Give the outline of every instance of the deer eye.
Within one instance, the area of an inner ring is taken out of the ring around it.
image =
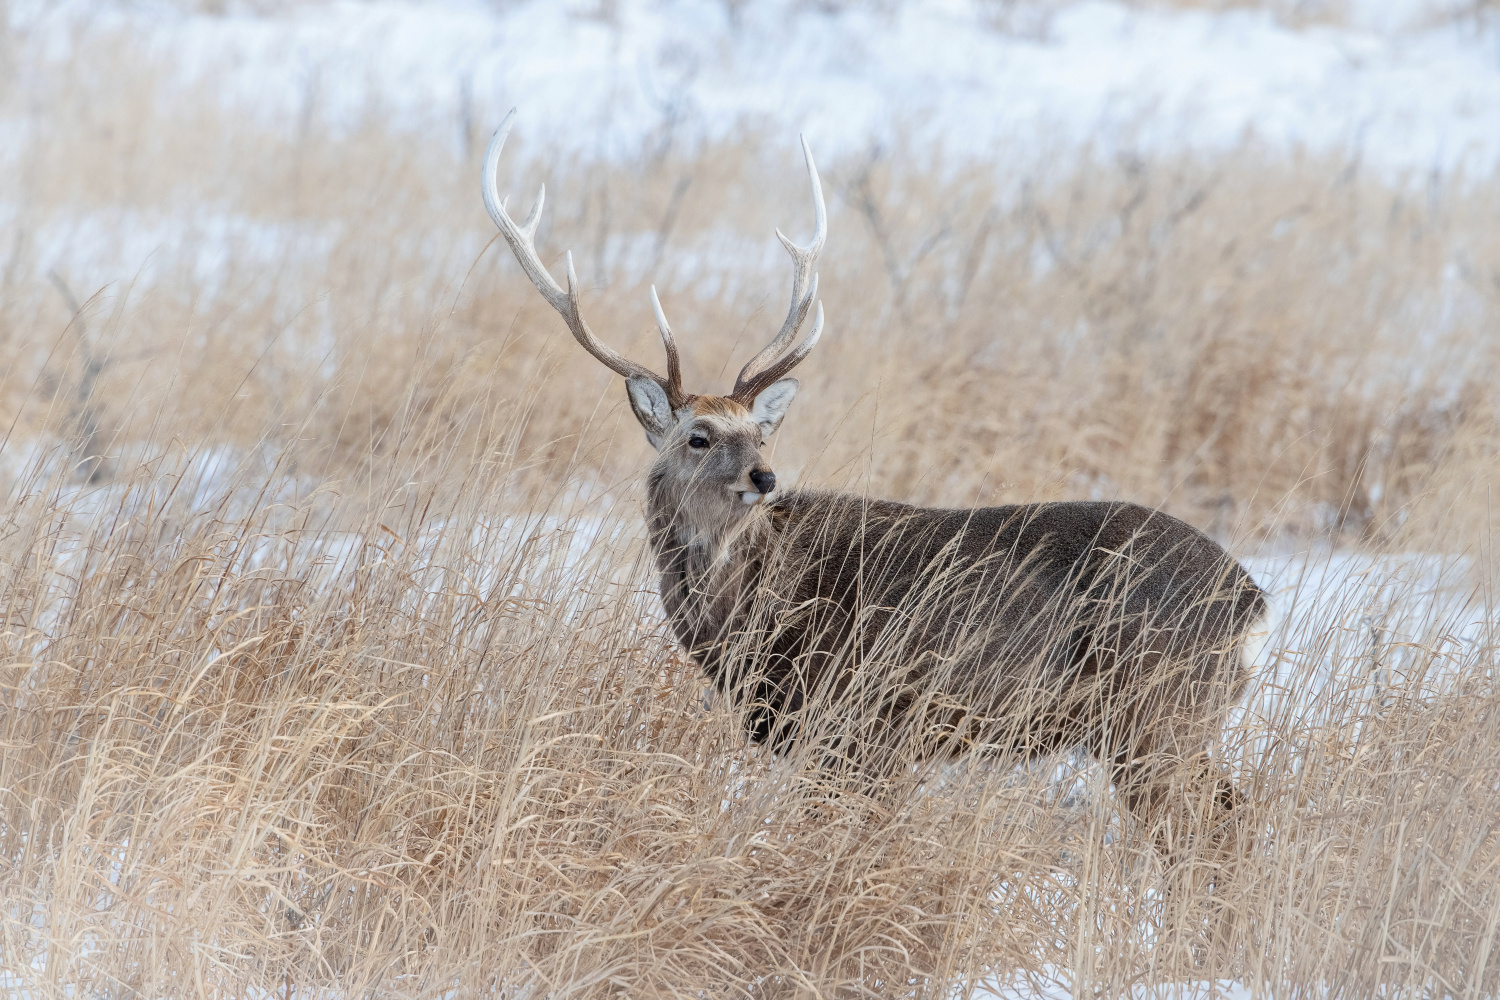
[[[703,449],[709,447],[709,442],[707,438],[701,435],[692,435],[688,441],[689,447],[696,449]]]

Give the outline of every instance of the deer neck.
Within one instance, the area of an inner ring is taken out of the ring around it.
[[[704,595],[717,594],[741,581],[748,566],[762,562],[762,550],[771,542],[772,528],[763,508],[748,509],[732,518],[726,518],[685,496],[663,475],[653,474],[648,481],[647,516],[650,543],[659,568],[666,576],[678,577],[693,592]]]

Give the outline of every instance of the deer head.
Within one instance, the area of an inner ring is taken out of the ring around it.
[[[802,143],[815,209],[815,229],[811,244],[798,247],[777,229],[776,234],[793,259],[794,271],[790,309],[779,332],[740,372],[728,396],[689,394],[682,389],[678,349],[653,285],[649,295],[666,353],[666,377],[629,360],[600,342],[580,315],[578,283],[570,251],[566,256],[567,289],[560,287],[539,258],[534,241],[545,198],[544,185],[525,221],[518,226],[510,217],[495,185],[499,158],[516,113],[513,108],[490,141],[482,167],[482,193],[487,210],[530,280],[566,323],[576,340],[599,361],[625,378],[630,405],[658,456],[652,470],[653,482],[671,485],[678,499],[715,522],[731,521],[759,503],[776,488],[776,477],[759,450],[779,426],[798,389],[798,380],[786,376],[813,350],[823,330],[823,309],[816,297],[818,282],[813,266],[826,238],[826,211],[819,177],[808,144]],[[810,310],[816,313],[810,334],[790,351]]]

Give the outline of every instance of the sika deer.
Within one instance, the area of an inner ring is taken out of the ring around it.
[[[1202,532],[1160,511],[1123,502],[1054,502],[964,510],[930,509],[843,493],[781,489],[759,449],[782,422],[800,384],[786,375],[812,351],[824,329],[814,264],[826,237],[826,213],[818,173],[803,141],[816,218],[812,243],[800,247],[776,232],[794,261],[790,309],[778,334],[743,368],[728,396],[685,393],[675,341],[653,287],[650,297],[668,359],[665,378],[600,344],[581,316],[573,261],[568,254],[566,291],[549,275],[533,244],[546,189],[522,225],[511,221],[494,180],[513,110],[488,146],[482,172],[484,204],[525,272],[586,350],[626,380],[630,406],[658,455],[646,480],[649,538],[671,627],[691,657],[742,712],[750,737],[777,750],[806,738],[865,768],[889,767],[899,747],[919,757],[976,750],[1036,754],[1084,747],[1105,764],[1127,805],[1150,824],[1167,809],[1206,802],[1217,812],[1232,804],[1234,791],[1224,784],[1188,803],[1173,770],[1200,757],[1247,678],[1249,640],[1265,616],[1265,597],[1241,566]],[[807,338],[789,351],[810,311],[815,317]]]

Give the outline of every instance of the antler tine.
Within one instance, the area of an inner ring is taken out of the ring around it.
[[[813,329],[806,339],[796,349],[782,357],[741,387],[737,386],[737,390],[732,397],[747,405],[765,388],[783,377],[804,360],[816,345],[823,331],[824,317],[822,303],[818,302],[816,308]]]
[[[776,235],[793,259],[794,275],[790,308],[782,327],[773,340],[747,363],[737,377],[731,398],[748,400],[776,378],[764,379],[773,364],[779,378],[805,357],[815,340],[812,336],[797,351],[778,362],[774,361],[795,338],[816,298],[817,276],[813,268],[826,240],[827,226],[826,209],[820,179],[806,138],[802,135],[801,140],[815,207],[815,229],[811,243],[804,247],[794,243],[777,228]],[[783,363],[795,356],[796,360],[788,364]]]
[[[659,331],[662,337],[667,358],[667,377],[665,387],[671,406],[675,409],[687,401],[686,394],[682,391],[679,353],[653,283],[650,287],[650,298]]]
[[[481,192],[488,213],[510,246],[517,261],[539,292],[564,319],[575,339],[594,357],[621,376],[649,378],[666,388],[673,399],[669,381],[609,348],[597,339],[581,316],[578,297],[578,285],[570,251],[567,255],[567,291],[559,286],[539,257],[533,242],[545,200],[545,185],[539,190],[537,201],[523,223],[518,226],[506,212],[506,202],[500,198],[497,187],[497,175],[499,159],[517,112],[513,107],[493,136],[485,153],[481,175]],[[669,341],[669,365],[676,368],[675,347]]]

